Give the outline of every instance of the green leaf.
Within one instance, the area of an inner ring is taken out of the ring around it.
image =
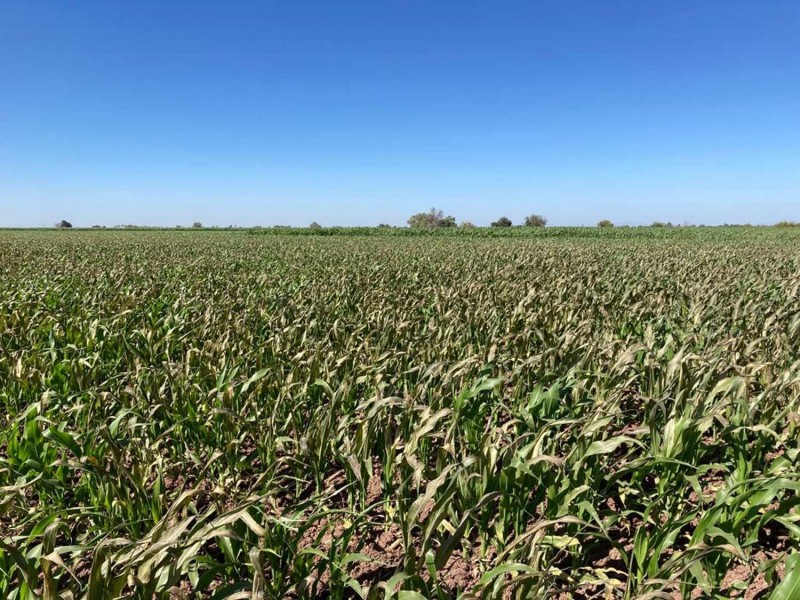
[[[52,426],[45,430],[42,435],[46,439],[50,440],[59,445],[68,449],[78,458],[82,457],[82,452],[80,447],[71,435],[63,431],[59,430]]]
[[[606,440],[599,440],[592,443],[587,449],[583,457],[585,458],[591,456],[603,454],[608,454],[613,452],[621,445],[627,443],[637,443],[635,439],[627,436],[616,436]]]
[[[246,393],[252,385],[265,377],[268,371],[269,370],[265,368],[258,371],[249,378],[242,386],[240,393],[242,395]]]
[[[775,589],[770,597],[770,600],[795,600],[800,597],[800,554],[795,553],[786,557],[785,564],[785,574],[783,579]]]

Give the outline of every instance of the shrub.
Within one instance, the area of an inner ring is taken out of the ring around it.
[[[603,228],[607,228],[614,227],[614,225],[610,220],[604,219],[597,223],[597,227]]]
[[[534,214],[526,216],[524,223],[526,227],[545,227],[547,223],[547,219],[541,215]]]
[[[507,217],[503,216],[498,219],[498,220],[491,223],[491,227],[503,227],[501,228],[510,227],[513,225],[512,221]]]
[[[442,209],[431,208],[429,212],[425,213],[418,213],[410,217],[407,222],[410,227],[415,228],[440,228],[455,227],[456,223],[455,218],[451,216],[444,216]]]

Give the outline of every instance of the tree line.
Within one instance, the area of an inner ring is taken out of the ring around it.
[[[445,216],[443,211],[434,207],[427,212],[418,213],[411,216],[407,222],[408,226],[412,228],[447,228],[460,226],[462,228],[471,228],[476,227],[471,222],[465,221],[458,225],[455,218],[450,215]],[[536,214],[532,214],[525,217],[523,225],[527,227],[545,227],[547,223],[547,219],[540,215]],[[491,227],[511,227],[515,224],[508,217],[503,216],[491,223]]]
[[[459,224],[452,215],[445,215],[444,211],[434,207],[428,211],[415,214],[408,218],[407,224],[410,228],[423,229],[450,228],[460,227],[464,229],[475,228],[474,224],[468,221],[463,221]],[[526,227],[541,228],[546,227],[548,220],[540,214],[532,214],[525,217],[520,225]],[[514,223],[507,216],[503,216],[490,223],[491,228],[506,228],[513,227]],[[773,226],[778,227],[800,227],[800,222],[788,221],[780,221]],[[613,222],[604,218],[597,223],[598,228],[610,228],[615,226]],[[654,221],[649,227],[675,227],[671,222]],[[53,224],[57,228],[73,228],[72,224],[65,220]],[[314,221],[307,228],[314,229],[323,229],[322,225]],[[195,229],[204,228],[201,222],[197,221],[190,226]],[[392,228],[390,224],[380,223],[377,228]],[[140,228],[140,226],[132,225],[120,225],[121,228]],[[749,224],[739,225],[725,223],[723,226],[749,226]],[[290,226],[276,225],[272,228],[289,228]],[[252,229],[262,229],[262,226],[256,226]],[[94,225],[93,228],[101,228],[101,225]],[[240,228],[232,225],[228,229]],[[177,226],[178,230],[183,227]]]

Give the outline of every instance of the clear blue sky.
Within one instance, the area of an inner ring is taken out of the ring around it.
[[[0,4],[0,226],[46,226],[63,218],[81,226],[122,224],[305,225],[314,219],[325,225],[403,224],[409,215],[436,205],[460,219],[483,225],[504,214],[517,221],[528,213],[542,213],[554,224],[593,224],[601,217],[632,224],[658,220],[701,223],[800,221],[800,3],[796,0],[522,1],[414,0],[237,2],[6,0]]]

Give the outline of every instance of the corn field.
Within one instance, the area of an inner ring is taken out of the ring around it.
[[[765,229],[611,230],[582,235],[565,233],[409,235],[279,235],[232,232],[102,231],[0,232],[0,597],[13,599],[210,598],[446,599],[451,598],[800,598],[800,431],[800,232]]]

